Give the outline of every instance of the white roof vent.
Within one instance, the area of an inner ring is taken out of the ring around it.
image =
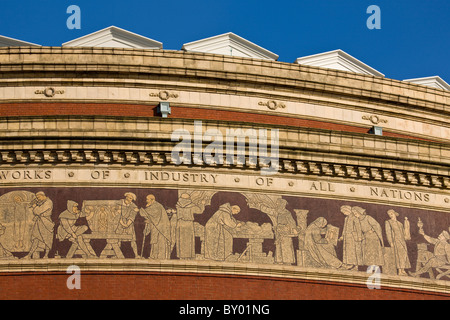
[[[297,58],[295,62],[299,64],[319,67],[340,70],[357,73],[368,75],[384,77],[384,74],[383,74],[350,55],[343,51],[339,49],[336,50],[318,54]]]
[[[450,85],[443,80],[443,79],[438,76],[434,76],[430,77],[427,77],[403,80],[403,81],[417,84],[429,86],[435,88],[441,89],[448,90],[450,91]]]
[[[40,47],[40,45],[24,41],[15,39],[0,35],[0,47],[16,47],[25,46]]]
[[[182,50],[190,52],[199,52],[217,54],[241,57],[262,59],[273,60],[277,60],[279,56],[247,40],[233,33],[227,33],[207,38],[184,44]]]
[[[162,43],[142,36],[120,28],[113,26],[109,27],[84,36],[70,41],[63,44],[64,47],[98,47],[121,48],[153,49],[162,49]]]

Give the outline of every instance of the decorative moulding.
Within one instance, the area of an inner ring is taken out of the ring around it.
[[[43,89],[45,90],[37,90],[36,89],[35,94],[42,94],[46,96],[47,97],[53,97],[57,94],[63,94],[66,92],[63,90],[57,90],[51,87],[47,88]]]
[[[151,152],[140,150],[132,150],[124,151],[101,149],[90,150],[70,149],[38,150],[29,150],[25,151],[4,149],[0,150],[0,165],[28,164],[51,165],[61,164],[92,163],[124,166],[125,165],[156,165],[173,166],[171,151],[161,151]],[[391,182],[406,185],[440,189],[450,189],[450,177],[432,173],[421,173],[416,171],[397,169],[386,169],[381,167],[323,161],[284,159],[280,159],[280,172],[312,176],[349,178],[347,179],[386,182]],[[235,165],[225,163],[220,167],[231,168],[238,167],[256,170],[266,165],[261,158],[255,166],[250,162],[250,158],[246,157],[243,163]],[[192,158],[190,162],[203,167],[217,167],[217,164],[207,164],[202,161],[198,163]],[[446,198],[445,203],[449,203],[450,200]],[[69,171],[69,178],[73,176]],[[196,156],[192,154],[191,158]]]
[[[276,110],[278,108],[286,108],[286,105],[282,103],[278,102],[274,100],[270,100],[268,101],[260,101],[258,104],[258,105],[265,106],[271,110]]]
[[[207,38],[184,44],[182,50],[189,52],[200,52],[233,56],[251,58],[272,60],[276,61],[279,56],[235,34],[231,32]]]
[[[16,47],[25,46],[40,47],[40,45],[24,41],[0,35],[0,47]]]
[[[430,76],[432,77],[427,77],[403,80],[403,81],[411,83],[423,85],[431,87],[450,91],[450,85],[443,80],[443,79],[438,76]]]
[[[109,27],[62,44],[63,47],[101,47],[124,48],[153,49],[162,49],[162,43],[114,26]]]
[[[384,74],[383,74],[350,55],[343,51],[339,49],[337,50],[331,51],[313,55],[297,58],[295,62],[299,64],[304,65],[320,67],[353,72],[362,74],[375,76],[384,77]]]
[[[172,98],[178,98],[179,96],[179,94],[177,93],[171,93],[165,90],[161,91],[160,91],[157,93],[154,92],[149,94],[149,96],[155,98],[155,97],[159,98],[159,99],[164,101],[168,100]]]

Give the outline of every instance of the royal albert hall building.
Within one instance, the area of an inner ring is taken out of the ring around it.
[[[116,27],[110,27],[51,48],[0,35],[0,299],[102,299],[237,300],[350,299],[450,299],[450,86],[438,76],[393,80],[340,49],[300,58],[293,62],[279,62],[277,55],[235,34],[228,33],[186,43],[178,50],[164,50],[162,43]]]

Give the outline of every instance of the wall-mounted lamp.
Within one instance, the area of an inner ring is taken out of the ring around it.
[[[158,113],[164,118],[166,118],[171,114],[171,110],[169,102],[160,102],[158,106]]]
[[[383,129],[382,127],[374,126],[373,126],[369,132],[370,133],[376,135],[382,136],[383,134]]]

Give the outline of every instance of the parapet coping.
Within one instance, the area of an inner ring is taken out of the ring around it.
[[[274,61],[268,61],[259,59],[235,57],[204,53],[198,53],[168,50],[153,50],[108,48],[25,47],[0,48],[0,68],[2,72],[18,72],[22,73],[31,72],[101,72],[127,74],[132,77],[136,74],[155,74],[167,76],[171,75],[204,79],[239,81],[250,83],[268,84],[288,90],[298,91],[306,89],[321,92],[329,92],[349,98],[355,96],[413,106],[422,109],[429,109],[438,112],[450,112],[450,92],[440,89],[377,76],[365,75],[345,71]],[[51,59],[47,59],[46,55],[52,55]]]

